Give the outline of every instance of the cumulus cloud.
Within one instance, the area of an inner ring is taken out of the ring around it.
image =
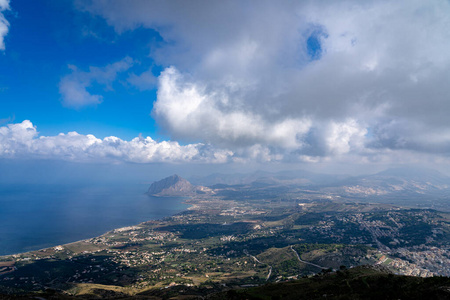
[[[247,146],[260,143],[267,144],[277,143],[284,147],[295,147],[302,143],[297,137],[305,134],[310,126],[308,120],[287,119],[269,124],[259,115],[251,111],[247,111],[237,108],[229,107],[228,94],[219,94],[215,91],[208,93],[204,87],[188,81],[173,67],[165,70],[159,78],[158,99],[154,105],[154,113],[156,118],[168,128],[170,132],[179,138],[204,139],[211,141],[217,144],[232,143],[238,145]]]
[[[104,86],[108,90],[112,90],[112,83],[116,80],[118,73],[126,71],[132,66],[133,62],[131,58],[127,57],[122,60],[108,65],[104,67],[90,67],[88,72],[80,70],[75,66],[69,64],[69,68],[72,72],[62,78],[59,84],[59,91],[62,97],[62,104],[68,107],[78,109],[87,106],[100,104],[103,100],[103,95],[92,94],[87,90],[94,82]]]
[[[309,146],[298,152],[293,151],[288,154],[284,148],[277,149],[260,143],[236,148],[232,151],[222,147],[216,147],[211,144],[199,143],[182,145],[174,141],[166,141],[158,142],[149,137],[137,137],[129,141],[112,136],[101,139],[90,134],[84,135],[76,132],[62,133],[55,136],[44,136],[39,134],[36,127],[28,119],[20,123],[14,123],[0,127],[0,158],[26,158],[60,160],[76,162],[121,162],[144,163],[166,162],[173,163],[207,163],[220,164],[233,162],[237,163],[264,162],[338,163],[348,165],[359,163],[366,164],[417,163],[446,164],[450,163],[450,159],[445,156],[434,156],[435,152],[450,151],[450,133],[443,137],[439,134],[427,135],[418,135],[417,139],[405,141],[389,148],[380,148],[376,145],[365,147],[354,143],[362,140],[361,135],[366,134],[351,120],[345,123],[331,123],[327,126],[316,130],[315,135],[328,137],[315,142],[308,141]],[[405,147],[405,143],[420,144],[424,141],[430,143],[438,142],[440,146],[434,151],[427,151],[419,157],[409,147]],[[320,147],[309,151],[308,147]],[[311,156],[309,152],[316,153]],[[319,151],[322,155],[316,155]]]
[[[406,151],[444,155],[450,151],[450,127],[448,120],[450,86],[447,82],[450,74],[450,2],[441,0],[421,1],[259,1],[131,1],[123,1],[79,0],[78,8],[104,18],[119,34],[142,27],[156,29],[167,42],[150,53],[158,64],[167,66],[158,79],[158,97],[154,104],[153,115],[172,137],[187,142],[203,142],[231,149],[241,157],[257,157],[268,160],[294,157],[312,161],[344,156],[372,160]]]
[[[8,33],[10,24],[9,23],[2,12],[10,9],[9,3],[11,2],[8,0],[0,0],[0,50],[5,50],[5,46],[4,39],[7,34]]]
[[[196,162],[219,163],[225,162],[234,154],[230,151],[217,149],[205,144],[195,144],[181,145],[177,142],[169,141],[156,142],[151,137],[137,137],[128,142],[113,136],[102,139],[97,138],[93,135],[83,135],[76,132],[62,133],[55,136],[40,136],[35,126],[30,121],[26,120],[22,122],[0,127],[0,157],[7,158],[36,158],[91,162],[109,162],[113,161],[141,163],[160,162]]]
[[[332,121],[319,123],[306,116],[277,118],[271,119],[267,115],[240,107],[234,107],[228,94],[215,91],[208,92],[206,87],[189,81],[173,67],[165,70],[159,78],[158,95],[153,111],[156,118],[175,138],[193,140],[206,140],[220,146],[225,147],[231,146],[235,149],[250,147],[239,151],[260,153],[263,146],[265,160],[270,160],[268,154],[273,152],[275,158],[280,158],[279,154],[282,149],[287,150],[289,154],[303,152],[311,156],[342,154],[363,147],[366,130],[355,120],[349,119],[338,122]],[[253,153],[244,156],[254,157],[259,156]]]

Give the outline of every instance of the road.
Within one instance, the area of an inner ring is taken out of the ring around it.
[[[254,256],[249,254],[247,250],[245,248],[244,252],[247,256],[252,257],[257,263],[262,264],[269,266],[269,272],[266,278],[266,281],[268,281],[271,275],[272,271],[272,266],[265,263],[262,263],[262,262],[258,260],[258,258]]]
[[[327,268],[320,266],[316,264],[305,261],[301,259],[298,253],[293,247],[292,244],[290,247],[291,249],[296,255],[299,261],[305,264],[306,264],[322,269],[327,269]]]

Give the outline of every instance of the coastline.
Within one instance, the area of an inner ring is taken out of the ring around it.
[[[99,235],[95,235],[87,238],[81,239],[66,243],[61,243],[50,246],[37,249],[9,254],[0,255],[0,262],[11,261],[10,257],[15,258],[18,256],[32,253],[37,252],[41,252],[58,247],[61,247],[89,241],[90,240],[101,237],[114,232],[118,230],[124,229],[130,227],[136,227],[145,224],[145,223],[161,221],[165,218],[172,217],[187,211],[194,210],[198,209],[200,206],[194,203],[187,202],[190,200],[194,200],[192,196],[175,197],[167,196],[161,196],[147,195],[146,196],[160,199],[169,198],[179,198],[181,204],[184,204],[188,206],[180,211],[173,213],[169,215],[148,220],[137,223],[131,224],[124,226],[111,229]]]

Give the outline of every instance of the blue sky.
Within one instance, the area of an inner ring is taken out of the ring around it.
[[[13,162],[20,159],[67,161],[74,163],[200,164],[221,166],[278,165],[305,167],[325,170],[351,166],[357,169],[371,169],[394,164],[419,164],[444,168],[450,161],[450,126],[448,122],[450,85],[450,4],[446,1],[388,1],[362,2],[354,0],[318,2],[304,1],[118,1],[84,0],[44,1],[0,0],[0,158]]]
[[[126,83],[127,78],[131,72],[141,73],[150,66],[157,76],[159,69],[149,55],[149,43],[153,40],[156,45],[161,39],[156,31],[149,29],[138,30],[126,35],[118,35],[99,18],[91,18],[88,14],[76,10],[71,1],[18,1],[11,2],[11,10],[5,13],[10,25],[10,30],[6,40],[7,47],[0,57],[0,63],[4,72],[0,72],[1,98],[0,119],[31,120],[39,128],[39,132],[44,135],[54,135],[62,132],[75,131],[86,134],[90,133],[100,137],[114,135],[126,139],[130,139],[140,134],[158,136],[155,123],[150,116],[153,101],[156,99],[155,88],[142,91]],[[76,109],[69,108],[62,105],[58,86],[62,77],[70,73],[68,65],[74,65],[81,70],[88,70],[90,66],[105,66],[112,62],[118,61],[128,56],[133,57],[138,61],[131,70],[120,74],[110,90],[101,85],[94,85],[88,88],[92,94],[101,94],[105,99],[101,105],[84,107]],[[95,37],[90,34],[90,30],[94,31]]]

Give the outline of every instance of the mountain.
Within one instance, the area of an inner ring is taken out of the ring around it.
[[[388,197],[392,196],[415,197],[423,197],[423,195],[432,196],[441,196],[448,195],[450,190],[450,178],[447,176],[437,171],[423,168],[404,167],[400,168],[393,168],[371,175],[366,175],[349,178],[335,184],[334,189],[340,190],[340,193],[361,197],[381,196]]]
[[[207,186],[211,186],[219,184],[222,185],[246,185],[256,183],[268,185],[286,185],[307,186],[328,185],[349,177],[345,175],[337,175],[321,174],[299,169],[300,170],[295,170],[275,172],[257,171],[245,174],[240,173],[226,174],[215,173],[205,177],[192,177],[191,182]]]
[[[419,182],[433,185],[438,186],[446,186],[450,184],[450,177],[447,176],[435,170],[423,168],[411,167],[404,167],[402,168],[392,168],[378,173],[372,176],[384,177],[388,177],[392,178],[394,177],[398,177],[402,178],[406,180]]]
[[[170,176],[159,181],[153,183],[149,188],[147,194],[154,196],[188,196],[194,194],[197,188],[185,179],[175,174],[175,175]]]
[[[153,196],[177,197],[190,196],[197,194],[203,194],[211,192],[211,189],[201,186],[197,186],[193,185],[185,179],[175,174],[159,181],[153,183],[149,188],[147,192],[148,195]]]

